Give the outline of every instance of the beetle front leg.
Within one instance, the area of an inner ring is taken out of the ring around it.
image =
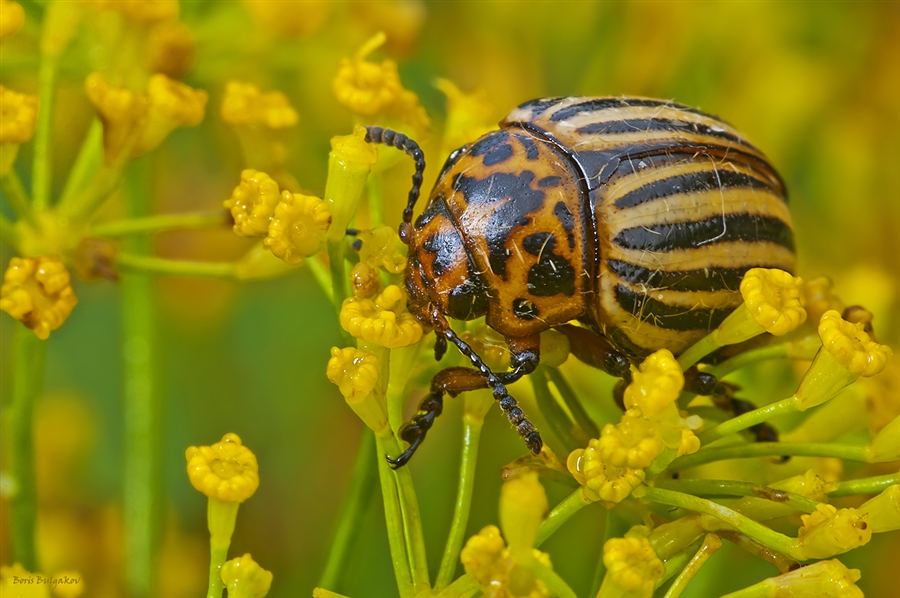
[[[735,390],[740,390],[732,384],[720,382],[714,375],[700,371],[695,367],[691,367],[685,374],[685,390],[697,394],[711,397],[715,405],[724,411],[729,412],[737,416],[756,409],[755,405],[748,401],[734,397]],[[778,442],[778,434],[776,430],[766,423],[761,423],[751,427],[750,431],[754,434],[758,442]]]

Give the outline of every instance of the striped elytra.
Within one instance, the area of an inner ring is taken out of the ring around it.
[[[793,271],[795,260],[792,227],[784,184],[766,157],[737,130],[714,116],[672,102],[652,99],[566,97],[530,101],[515,108],[496,130],[451,154],[439,177],[427,207],[412,226],[407,284],[411,309],[427,324],[433,319],[430,309],[463,321],[486,315],[487,324],[509,339],[530,338],[547,329],[578,319],[627,355],[635,358],[664,347],[677,355],[716,326],[741,302],[738,286],[747,269],[762,267]]]

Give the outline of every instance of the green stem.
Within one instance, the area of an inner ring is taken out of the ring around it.
[[[311,256],[303,262],[308,268],[313,277],[319,285],[321,289],[328,299],[333,303],[333,293],[330,274],[320,260],[315,256]]]
[[[678,362],[684,372],[704,357],[720,347],[714,331],[704,337],[699,341],[690,347],[678,357]]]
[[[13,560],[30,571],[38,571],[35,543],[37,507],[33,453],[34,448],[33,429],[33,413],[36,400],[42,389],[44,369],[45,343],[26,327],[17,323],[13,337],[14,373],[11,402],[7,407],[10,459],[9,466],[15,485],[15,490],[10,499]]]
[[[364,432],[338,519],[338,524],[323,572],[317,586],[325,588],[337,588],[344,572],[348,555],[356,543],[362,526],[362,521],[372,498],[377,477],[374,436],[367,427]]]
[[[13,223],[4,216],[0,215],[0,241],[7,244],[12,247],[17,247],[19,240],[19,232]]]
[[[383,185],[382,174],[379,172],[372,172],[367,179],[367,192],[369,212],[370,227],[373,228],[384,223],[383,194]]]
[[[549,388],[547,376],[544,367],[540,366],[528,377],[534,390],[536,402],[542,414],[553,432],[563,445],[567,453],[581,446],[572,433],[574,424],[565,411],[559,404]]]
[[[594,502],[586,498],[580,486],[554,508],[540,527],[536,541],[534,546],[538,547],[576,513],[582,508]]]
[[[597,425],[587,413],[578,397],[560,370],[557,368],[547,367],[546,372],[549,376],[550,380],[557,389],[566,406],[584,435],[588,439],[599,437],[600,431]]]
[[[796,411],[796,401],[791,397],[759,408],[728,420],[698,435],[702,445],[706,445],[717,439],[736,433],[769,420],[774,417]]]
[[[664,586],[668,580],[675,576],[685,569],[702,545],[702,539],[699,539],[688,547],[665,560],[665,572],[663,576],[657,580],[655,586],[657,589]]]
[[[378,470],[385,511],[385,517],[391,558],[398,587],[398,593],[401,598],[412,598],[415,594],[413,587],[406,543],[398,490],[393,473],[388,464],[382,455],[389,454],[397,454],[389,452],[389,441],[393,439],[393,432],[380,436],[376,436],[377,453],[375,457],[378,464]]]
[[[795,456],[832,457],[841,459],[865,462],[869,462],[870,458],[866,453],[865,447],[861,446],[832,444],[826,443],[791,443],[770,442],[766,443],[743,443],[729,446],[705,448],[691,455],[685,455],[675,460],[668,468],[667,472],[675,472],[711,462],[732,459],[753,458],[771,456]]]
[[[206,228],[211,227],[224,227],[229,219],[228,213],[223,210],[176,214],[153,215],[141,218],[127,219],[95,225],[90,232],[91,236],[104,237],[113,237],[147,233],[152,233]]]
[[[61,208],[69,204],[74,196],[85,188],[91,176],[96,173],[102,164],[103,156],[103,129],[100,120],[95,118],[92,122],[84,139],[78,155],[70,171],[60,196],[58,204]]]
[[[439,591],[449,585],[455,572],[464,540],[471,507],[479,443],[483,420],[466,417],[464,421],[463,442],[460,469],[460,473],[453,518],[437,578],[435,589]]]
[[[802,560],[806,560],[804,556],[795,550],[795,540],[773,530],[733,510],[711,501],[687,494],[659,488],[645,486],[642,498],[651,501],[672,506],[682,507],[688,510],[709,515],[723,522],[744,534],[781,553]]]
[[[785,343],[777,343],[741,353],[717,365],[704,370],[718,378],[721,378],[735,371],[757,362],[766,360],[779,359],[783,359],[788,357],[787,347]]]
[[[343,255],[343,239],[336,241],[327,241],[327,249],[331,277],[332,297],[332,302],[339,322],[340,320],[340,314],[343,302],[348,296],[348,285],[349,281],[346,275],[345,262]],[[352,346],[354,343],[354,338],[341,327],[340,327],[342,338],[347,346]]]
[[[160,438],[158,421],[159,413],[157,386],[158,381],[156,339],[157,324],[154,282],[150,276],[140,273],[126,273],[121,277],[123,346],[124,402],[124,536],[126,540],[126,576],[131,595],[139,597],[152,596],[160,499],[159,472]],[[150,211],[150,197],[147,189],[146,164],[140,161],[134,163],[126,178],[127,204],[132,216],[142,216]],[[127,245],[137,258],[150,250],[148,239],[134,238]]]
[[[16,171],[12,170],[0,178],[0,188],[19,220],[25,220],[34,225],[36,222],[30,200],[27,195],[20,179]]]
[[[534,557],[527,562],[519,564],[528,570],[547,587],[551,596],[562,598],[576,598],[576,595],[566,582],[552,569],[545,565]]]
[[[686,565],[665,594],[664,598],[679,598],[689,583],[700,569],[707,561],[722,545],[722,541],[715,534],[707,534],[702,544],[688,564]]]
[[[606,523],[604,531],[604,546],[609,539],[613,538],[623,537],[630,527],[627,520],[620,515],[617,504],[616,507],[607,511]],[[607,570],[603,557],[603,546],[601,546],[598,562],[595,572],[589,596],[596,596],[601,586]]]
[[[224,583],[221,577],[221,570],[227,560],[227,554],[230,544],[222,546],[211,545],[210,554],[210,561],[207,598],[221,598],[225,589]]]
[[[885,490],[892,485],[900,484],[900,472],[890,474],[857,479],[838,483],[836,489],[828,494],[829,497],[838,497],[871,494],[878,494]]]
[[[39,107],[34,140],[34,148],[32,178],[33,204],[35,210],[42,210],[48,208],[52,182],[52,159],[50,150],[51,130],[53,110],[54,90],[57,68],[57,58],[44,54],[41,60],[39,72]]]
[[[430,585],[427,558],[419,508],[410,470],[407,466],[393,471],[399,493],[403,527],[406,540],[407,556],[410,567],[414,592],[417,596],[430,589]],[[389,451],[382,454],[399,454],[401,449],[394,435],[392,434],[386,443]]]
[[[438,593],[436,598],[469,598],[481,589],[476,582],[469,574],[464,574],[443,590]]]
[[[655,487],[667,489],[700,496],[745,496],[759,498],[791,507],[801,512],[810,513],[814,512],[820,503],[798,494],[772,488],[751,483],[728,480],[700,479],[678,479],[674,480],[664,480],[656,483]]]
[[[232,279],[236,278],[236,265],[232,262],[208,262],[177,260],[172,260],[133,253],[119,253],[116,257],[116,268],[120,271],[147,274],[206,277]]]

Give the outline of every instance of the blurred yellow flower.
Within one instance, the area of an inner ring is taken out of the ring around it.
[[[528,472],[508,480],[502,485],[499,506],[500,524],[508,543],[510,553],[517,561],[521,562],[530,557],[536,541],[539,529],[549,509],[546,493],[538,478],[537,473]]]
[[[0,592],[4,598],[50,598],[49,584],[43,583],[37,583],[45,577],[40,574],[30,572],[17,562],[10,566],[0,566],[0,587],[4,591]]]
[[[622,538],[610,538],[603,546],[603,561],[607,571],[597,598],[613,597],[628,598],[648,598],[652,596],[655,584],[665,573],[665,566],[653,549],[648,539],[644,537],[626,537]]]
[[[422,336],[423,330],[420,324],[407,309],[405,295],[397,285],[390,285],[374,299],[347,298],[343,303],[340,314],[341,326],[354,337],[389,348],[397,348],[415,344]]]
[[[226,84],[225,93],[221,107],[221,114],[224,121],[233,125],[254,125],[263,126],[273,129],[283,129],[295,126],[298,121],[298,114],[293,108],[284,94],[277,91],[263,93],[254,85],[237,81],[230,81]]]
[[[126,2],[116,1],[107,3],[109,7],[123,15],[127,20],[140,25],[148,25],[159,22],[178,18],[179,12],[179,0],[130,0]]]
[[[47,339],[52,331],[58,329],[68,317],[78,301],[70,284],[70,275],[63,263],[54,257],[22,258],[13,257],[10,261],[0,288],[0,310],[5,311],[31,329],[40,339]]]
[[[228,433],[217,443],[210,446],[190,447],[186,450],[187,472],[192,485],[199,491],[209,497],[224,502],[243,502],[254,494],[259,484],[258,466],[256,457],[251,450],[241,444],[241,440],[236,434]]]
[[[828,277],[818,277],[809,281],[805,281],[800,287],[802,303],[808,314],[808,319],[812,322],[819,322],[823,314],[830,310],[835,310],[841,313],[845,307],[844,303],[836,296],[833,293],[833,283]]]
[[[507,548],[496,526],[489,525],[468,540],[460,554],[460,559],[467,574],[473,578],[487,598],[548,598],[552,595],[543,583],[535,578],[531,572],[517,564]],[[531,556],[544,566],[551,567],[550,556],[533,548]]]
[[[871,538],[872,531],[867,515],[851,508],[838,509],[832,505],[820,503],[813,513],[801,516],[802,526],[799,531],[797,539],[798,549],[806,559],[825,559],[843,553],[868,543]]]
[[[18,93],[0,85],[0,144],[20,144],[30,140],[33,135],[37,118],[38,104],[38,97]]]
[[[818,329],[823,344],[823,348],[829,352],[841,366],[847,369],[854,376],[872,376],[878,373],[884,368],[891,353],[890,348],[873,341],[865,331],[862,323],[853,324],[844,320],[837,311],[831,310],[822,315]]]
[[[258,22],[265,28],[289,37],[310,35],[322,27],[330,12],[331,3],[327,1],[308,0],[291,2],[280,0],[244,0],[243,4]]]
[[[582,486],[585,496],[591,500],[614,504],[619,503],[630,495],[632,491],[640,485],[646,477],[643,469],[627,467],[617,467],[605,462],[601,456],[600,440],[591,438],[587,448],[573,450],[567,458],[567,467],[569,471]]]
[[[268,228],[268,235],[263,242],[274,254],[288,264],[294,265],[300,263],[302,259],[318,252],[331,223],[331,215],[327,203],[317,197],[298,194],[284,190],[275,208],[273,217]]]
[[[380,292],[381,286],[377,269],[363,261],[359,261],[352,269],[350,274],[353,293],[356,298],[364,299],[373,297]]]
[[[191,69],[196,52],[194,36],[189,28],[181,22],[175,21],[165,21],[153,27],[148,35],[144,52],[144,59],[148,71],[152,73],[161,73],[176,80],[182,77]]]
[[[441,147],[442,155],[447,155],[454,150],[463,146],[479,138],[484,134],[496,128],[496,110],[482,89],[472,93],[464,93],[449,79],[439,78],[435,85],[447,98],[447,113]]]
[[[250,554],[245,554],[241,557],[229,560],[222,566],[221,577],[227,590],[228,598],[262,598],[268,594],[273,578],[272,573],[264,569],[254,561]]]
[[[647,357],[641,364],[638,371],[633,373],[632,381],[625,390],[624,400],[627,409],[639,408],[645,417],[652,418],[660,414],[677,399],[684,385],[684,378],[681,368],[669,350],[662,349]]]
[[[93,73],[87,77],[85,84],[87,96],[96,109],[103,126],[104,150],[107,164],[111,164],[122,157],[124,152],[129,152],[137,142],[146,119],[149,103],[146,95],[136,93],[130,90],[113,86],[99,73]]]
[[[234,222],[234,232],[239,235],[246,236],[262,236],[268,233],[269,225],[274,215],[275,208],[281,197],[278,185],[271,177],[265,173],[251,169],[244,169],[241,174],[241,182],[234,190],[231,197],[223,203],[224,207],[230,211]]]
[[[1,40],[15,33],[21,28],[24,23],[24,10],[19,4],[6,0],[0,0],[0,40]]]
[[[382,268],[391,274],[399,274],[405,270],[408,257],[408,248],[401,240],[395,228],[382,225],[372,229],[359,231],[356,237],[363,242],[359,252],[360,260]]]
[[[155,74],[150,77],[147,86],[147,94],[149,103],[147,115],[140,137],[134,147],[134,154],[144,153],[156,148],[175,128],[185,126],[196,126],[203,120],[207,98],[206,91],[195,90],[162,74]]]

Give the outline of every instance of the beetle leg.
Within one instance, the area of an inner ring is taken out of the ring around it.
[[[631,382],[630,361],[626,356],[618,351],[605,339],[587,328],[567,324],[554,328],[567,336],[570,342],[571,352],[576,358],[588,365],[601,370],[615,377],[621,378],[626,384]]]
[[[699,371],[696,367],[692,367],[685,374],[685,391],[711,397],[716,406],[737,416],[756,409],[755,405],[745,400],[736,398],[734,394],[738,387],[728,383],[721,382],[711,374]],[[758,442],[777,442],[778,434],[774,428],[764,422],[751,427],[750,431],[754,434]]]

